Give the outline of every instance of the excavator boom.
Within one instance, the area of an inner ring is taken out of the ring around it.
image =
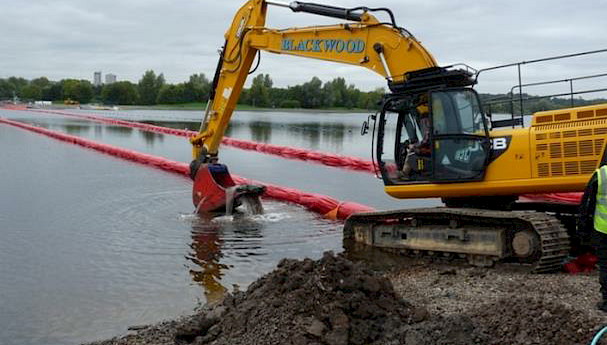
[[[220,59],[213,82],[211,96],[199,134],[192,138],[194,159],[212,159],[217,155],[219,145],[239,97],[256,54],[260,51],[298,56],[364,67],[384,77],[391,83],[404,83],[406,73],[439,67],[430,53],[407,31],[397,26],[394,22],[387,24],[380,22],[368,12],[374,9],[360,8],[351,10],[337,7],[297,2],[286,4],[271,1],[249,0],[237,13],[230,28],[225,35],[226,42],[220,54]],[[304,12],[356,21],[337,25],[304,27],[279,30],[264,27],[268,4],[291,8],[295,12]],[[388,9],[375,9],[388,12],[393,17]]]

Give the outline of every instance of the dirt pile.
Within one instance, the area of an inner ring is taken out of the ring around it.
[[[386,338],[390,333],[401,325],[424,320],[428,315],[424,309],[415,309],[396,295],[390,282],[384,277],[380,276],[358,264],[331,253],[325,253],[321,260],[315,261],[308,259],[302,261],[285,259],[280,262],[277,269],[252,284],[247,291],[227,297],[221,306],[214,308],[220,311],[221,322],[209,328],[207,322],[204,327],[209,329],[202,338],[196,338],[194,342],[220,344],[327,344],[331,345],[362,344],[370,344]]]

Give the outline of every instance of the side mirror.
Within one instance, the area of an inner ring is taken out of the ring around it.
[[[363,122],[361,130],[361,136],[363,136],[368,133],[368,131],[370,127],[370,125],[369,125],[371,120],[375,121],[376,119],[376,115],[369,115],[367,120]]]
[[[361,136],[363,136],[368,133],[369,128],[369,124],[368,121],[364,121],[362,125],[361,132]]]

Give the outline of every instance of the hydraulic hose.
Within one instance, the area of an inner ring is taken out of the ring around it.
[[[602,336],[607,332],[607,326],[606,326],[600,330],[594,337],[591,343],[591,345],[597,345]]]
[[[348,20],[360,22],[362,19],[362,15],[359,13],[354,13],[346,8],[332,6],[298,1],[293,1],[289,6],[293,12],[302,12],[335,18]]]

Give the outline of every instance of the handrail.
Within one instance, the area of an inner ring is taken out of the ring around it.
[[[574,95],[606,91],[607,89],[601,88],[574,92],[573,82],[578,80],[602,77],[606,77],[607,73],[598,74],[585,76],[532,83],[523,84],[521,66],[526,65],[543,62],[589,55],[603,53],[607,53],[607,48],[578,53],[561,55],[507,64],[481,69],[476,73],[475,80],[478,81],[479,75],[483,72],[512,67],[517,67],[518,77],[518,84],[512,87],[509,94],[510,99],[504,100],[495,99],[482,103],[490,108],[492,104],[499,104],[510,103],[511,120],[512,128],[517,124],[523,124],[522,118],[525,114],[524,107],[524,101],[532,99],[538,99],[554,97],[570,96],[571,100],[571,106],[574,107]],[[523,97],[523,88],[544,85],[568,82],[570,87],[570,92],[566,93],[547,95],[543,96]],[[519,103],[520,119],[515,120],[515,101]],[[514,89],[519,89],[517,100],[515,98]],[[508,122],[500,121],[503,124]]]
[[[607,52],[607,48],[602,49],[571,54],[562,55],[549,57],[526,61],[524,61],[502,65],[495,66],[478,70],[477,77],[481,73],[486,71],[498,69],[535,63],[548,61],[568,58],[577,57],[581,56]]]

